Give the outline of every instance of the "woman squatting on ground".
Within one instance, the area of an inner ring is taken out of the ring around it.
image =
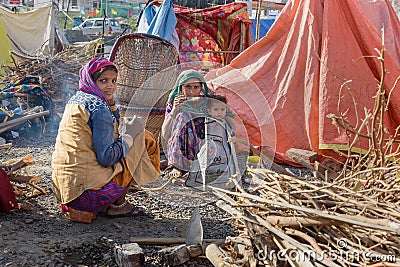
[[[124,198],[131,185],[140,185],[154,181],[158,177],[160,170],[160,151],[157,141],[151,133],[144,129],[144,122],[137,117],[120,124],[120,112],[114,100],[114,93],[117,88],[116,84],[118,73],[116,66],[108,60],[102,57],[98,57],[89,61],[80,71],[79,90],[67,103],[59,128],[54,152],[52,158],[52,176],[53,190],[64,211],[70,212],[70,219],[74,221],[91,222],[98,212],[104,212],[106,216],[126,216],[138,214],[143,211],[139,207],[135,207]]]

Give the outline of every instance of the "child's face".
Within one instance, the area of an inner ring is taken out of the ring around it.
[[[213,101],[208,108],[208,112],[210,117],[217,119],[221,119],[225,117],[226,115],[226,106],[223,102],[217,101]]]

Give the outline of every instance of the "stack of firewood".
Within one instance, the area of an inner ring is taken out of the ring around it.
[[[258,265],[277,266],[400,266],[400,206],[399,127],[393,134],[384,126],[386,112],[390,98],[386,93],[386,89],[383,85],[386,71],[384,64],[384,48],[378,52],[377,60],[381,61],[382,73],[373,109],[369,110],[365,109],[365,117],[361,119],[358,127],[351,125],[346,117],[348,106],[344,111],[338,110],[338,115],[329,115],[335,125],[349,137],[347,152],[336,151],[339,155],[346,159],[341,167],[341,172],[335,177],[327,177],[320,173],[314,177],[298,177],[294,175],[281,174],[265,169],[249,169],[249,173],[253,187],[245,191],[239,184],[235,193],[215,188],[215,192],[221,199],[216,204],[232,215],[232,222],[240,234],[236,237],[228,237],[223,247],[210,247],[209,254],[215,266],[254,266]],[[357,149],[356,144],[366,144],[364,151]],[[396,82],[390,92],[397,86]],[[216,254],[220,257],[211,257]]]
[[[31,198],[42,194],[47,195],[46,189],[36,184],[42,180],[41,176],[32,175],[29,170],[29,166],[36,164],[33,160],[33,155],[29,154],[24,157],[17,159],[10,160],[0,164],[0,168],[1,168],[6,172],[9,179],[13,186],[15,194],[26,198]]]
[[[62,112],[64,103],[78,90],[79,76],[79,70],[85,63],[95,56],[95,53],[101,43],[100,39],[80,45],[74,45],[67,48],[50,58],[42,58],[32,59],[22,58],[13,54],[11,55],[14,64],[3,66],[4,76],[0,78],[4,86],[13,85],[29,76],[38,77],[40,82],[46,89],[51,101],[47,101],[48,97],[46,99],[47,109],[52,108],[51,102],[55,103],[54,110],[43,110],[43,101],[41,101],[41,96],[20,90],[12,93],[12,97],[7,99],[6,94],[0,94],[0,100],[5,99],[8,101],[3,102],[4,109],[10,111],[11,115],[13,109],[19,107],[24,111],[18,116],[11,116],[5,121],[0,122],[0,133],[10,130],[19,125],[32,120],[39,118],[43,134],[45,124],[44,120],[44,116],[49,116],[53,118],[55,113]]]
[[[72,45],[69,47],[49,58],[27,59],[12,55],[12,57],[14,64],[1,67],[6,72],[1,82],[4,84],[12,83],[28,76],[37,76],[41,77],[41,81],[48,91],[50,96],[55,99],[59,99],[64,92],[65,84],[72,83],[73,88],[77,91],[79,78],[79,69],[88,61],[96,55],[96,52],[101,44],[101,39],[90,42],[81,44],[82,45]]]
[[[298,266],[308,261],[313,267],[317,264],[329,266],[363,266],[379,261],[400,263],[400,245],[400,208],[399,203],[400,183],[394,184],[378,198],[372,198],[363,191],[354,187],[350,188],[338,182],[331,183],[316,179],[306,179],[299,177],[283,175],[264,169],[249,170],[255,188],[245,192],[239,185],[237,193],[219,190],[215,192],[222,198],[216,203],[232,215],[233,223],[240,234],[236,237],[226,239],[226,246],[231,251],[230,256],[226,259],[226,263],[239,265],[246,261],[250,267],[261,263],[273,266],[283,266],[283,262],[288,262],[292,266]],[[398,169],[393,169],[392,175],[396,176]]]

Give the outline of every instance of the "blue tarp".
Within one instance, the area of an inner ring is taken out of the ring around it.
[[[177,21],[173,8],[173,4],[171,0],[165,0],[159,7],[154,5],[147,6],[144,10],[139,17],[137,32],[140,33],[144,33],[157,36],[167,41],[172,43],[173,35]],[[151,2],[149,0],[148,4]]]
[[[260,21],[259,35],[259,39],[266,35],[269,30],[274,22],[275,22],[276,18],[261,18]],[[254,18],[251,19],[254,25],[250,25],[250,29],[252,36],[253,43],[255,42],[256,30],[256,26],[257,20]]]
[[[83,18],[81,17],[75,17],[73,18],[72,27],[74,27],[78,26],[83,23]]]

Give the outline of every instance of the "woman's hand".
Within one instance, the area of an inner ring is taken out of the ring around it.
[[[173,108],[176,109],[174,108],[178,109],[187,99],[187,97],[183,95],[179,95],[175,97],[173,103]]]
[[[124,120],[120,127],[120,132],[123,136],[123,134],[127,134],[131,136],[133,139],[134,140],[138,135],[144,131],[144,129],[145,129],[143,120],[135,115],[134,115],[132,119],[127,119],[129,118],[124,117]]]
[[[116,104],[115,100],[114,99],[114,98],[108,100],[108,105],[111,106],[115,106]]]

